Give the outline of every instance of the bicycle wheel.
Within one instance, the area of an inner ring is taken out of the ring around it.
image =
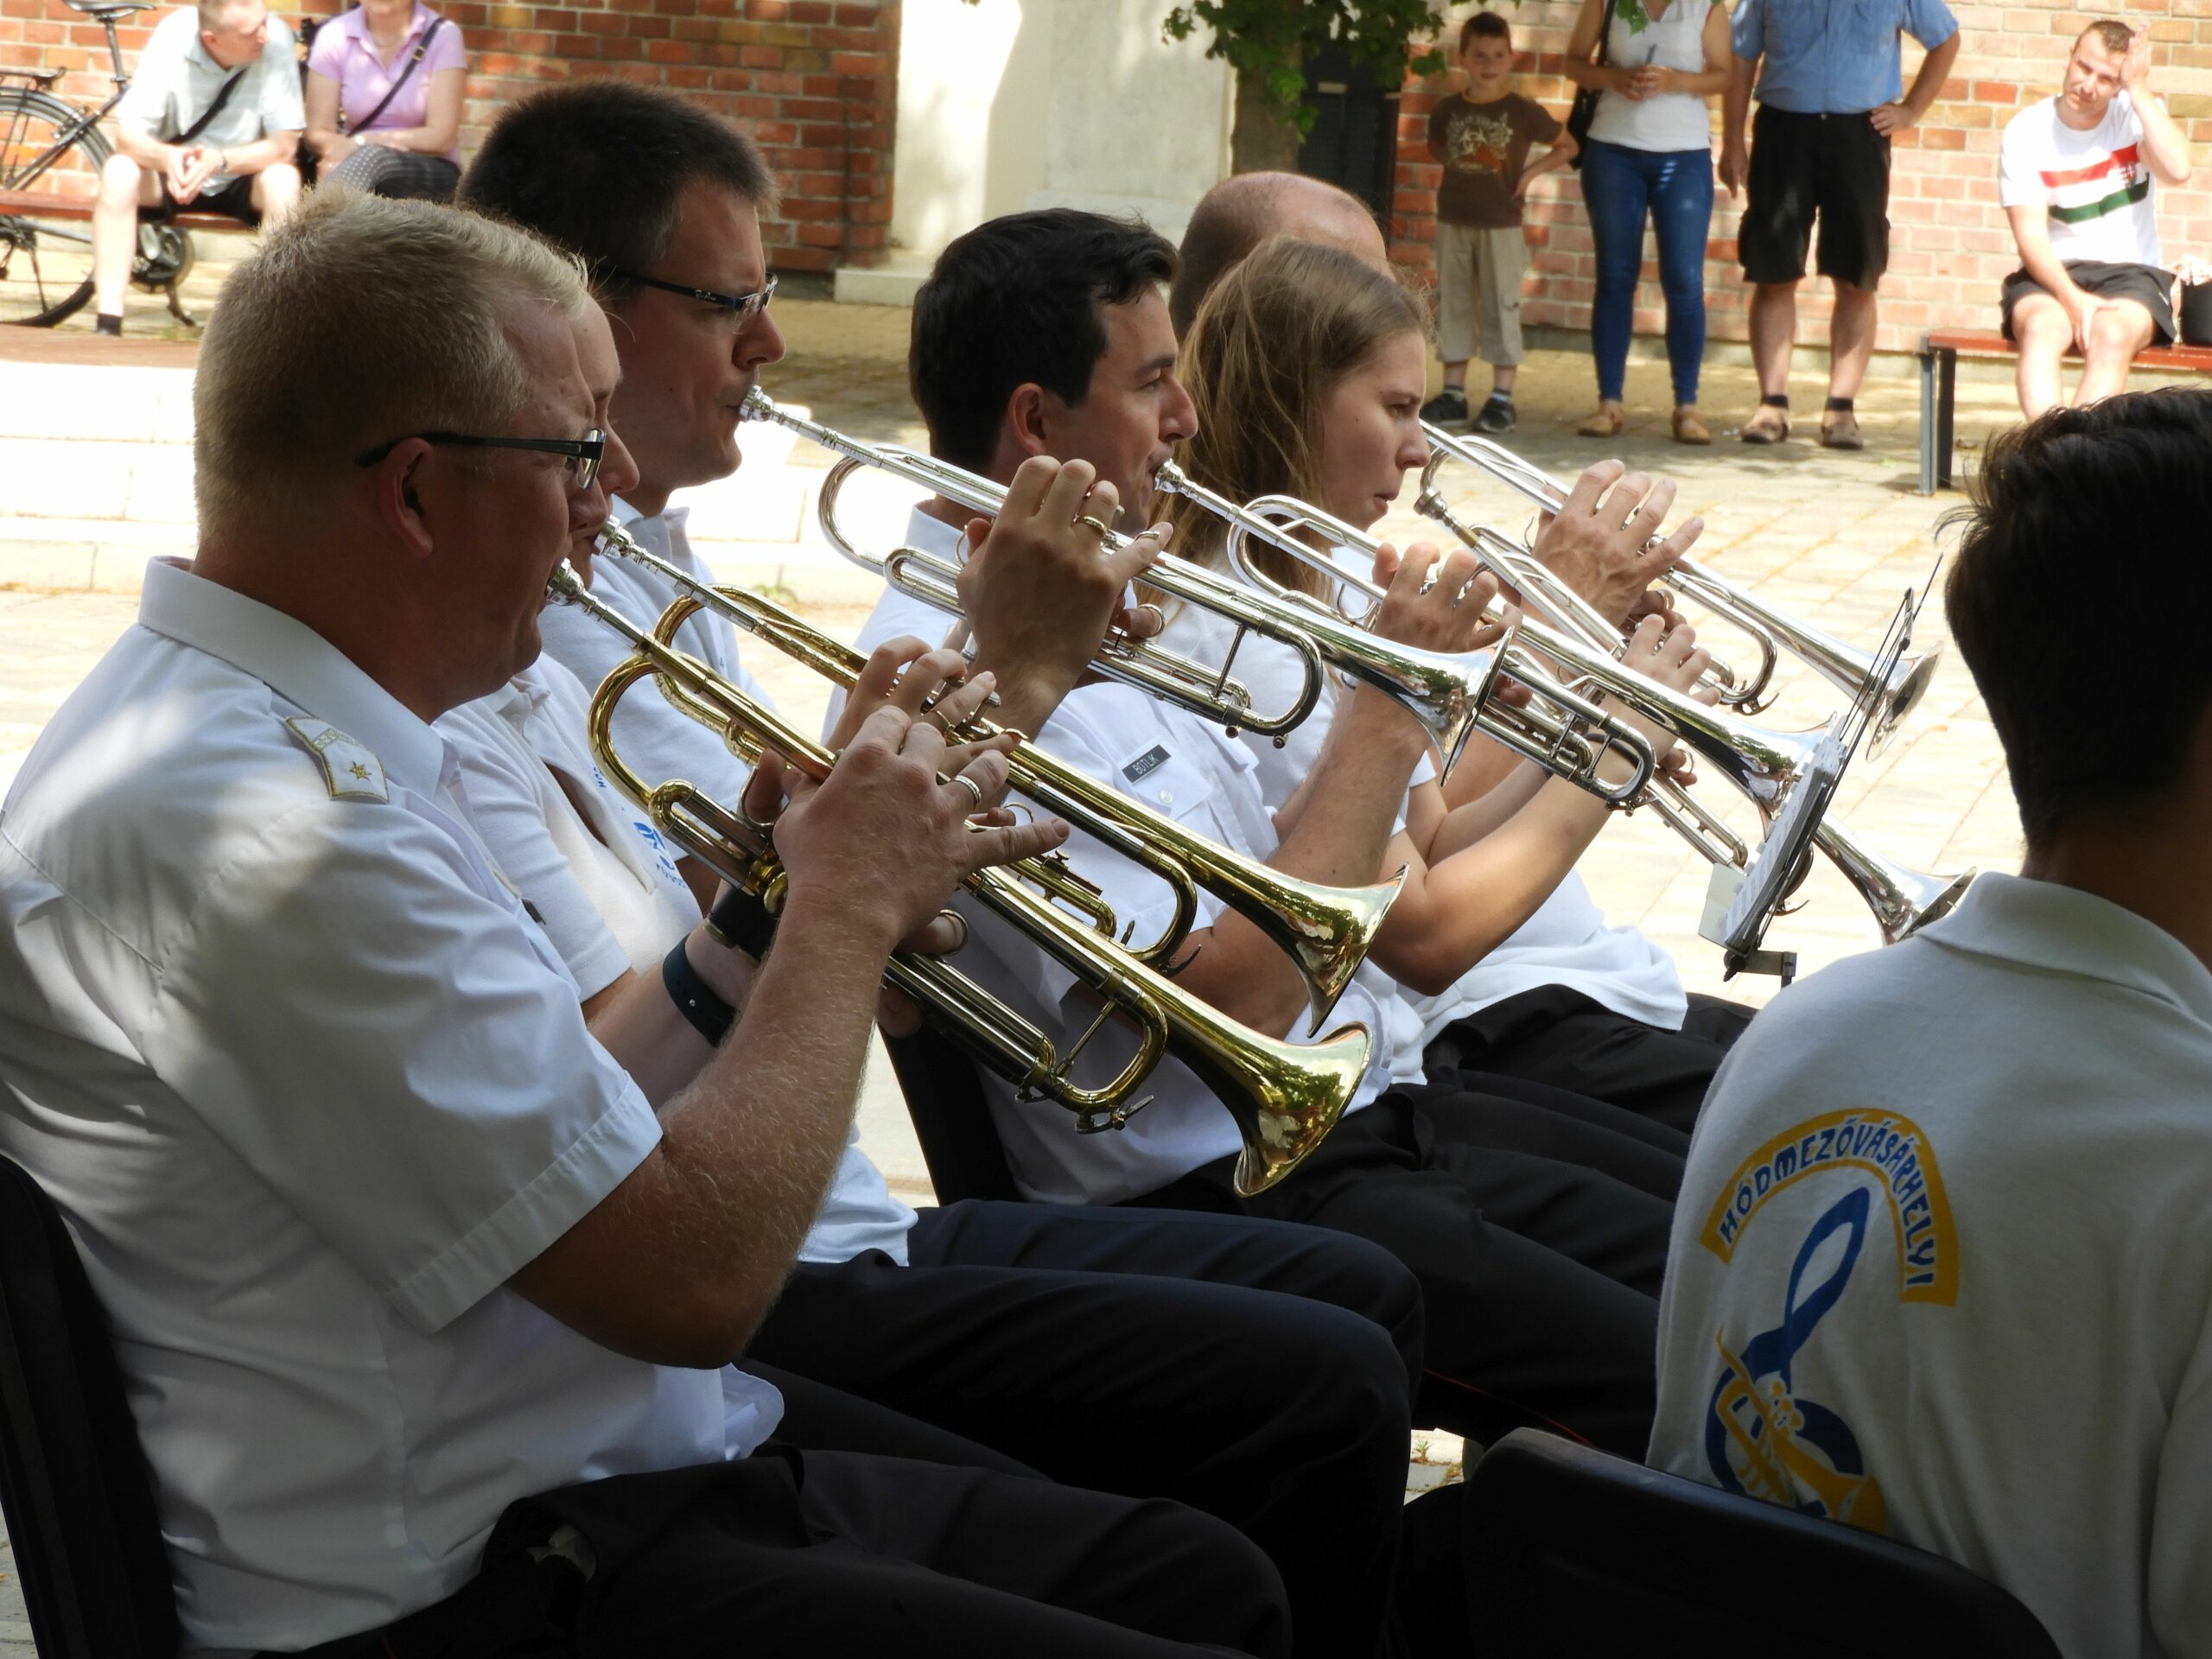
[[[0,91],[0,195],[5,195],[7,210],[0,213],[0,322],[51,327],[84,306],[92,296],[90,211],[111,147],[97,129],[88,127],[34,177],[25,177],[78,119],[78,112],[64,101],[38,92]],[[51,200],[60,212],[43,213],[38,204],[41,198]]]

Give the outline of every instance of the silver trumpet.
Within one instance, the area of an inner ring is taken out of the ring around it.
[[[1143,578],[1147,584],[1185,602],[1224,616],[1236,626],[1236,641],[1251,632],[1293,650],[1305,664],[1305,680],[1291,707],[1280,711],[1255,711],[1248,690],[1231,677],[1236,646],[1217,668],[1147,644],[1109,633],[1093,664],[1102,676],[1138,687],[1236,732],[1249,730],[1280,740],[1314,710],[1329,668],[1379,687],[1420,721],[1440,752],[1447,772],[1471,734],[1489,665],[1465,658],[1396,645],[1321,608],[1289,605],[1185,560],[1170,556],[1158,560]],[[906,480],[983,516],[995,516],[1003,505],[1004,486],[930,456],[895,446],[865,443],[781,408],[756,387],[746,398],[741,418],[775,423],[842,456],[822,487],[818,518],[824,536],[841,554],[912,596],[957,616],[957,566],[909,548],[879,556],[860,547],[836,522],[836,504],[845,480],[858,466],[875,467]],[[1109,531],[1104,546],[1124,546],[1129,538]]]
[[[1526,686],[1539,701],[1552,700],[1561,683],[1588,696],[1608,694],[1674,734],[1749,799],[1770,823],[1808,771],[1828,728],[1800,732],[1775,732],[1669,688],[1625,666],[1618,658],[1617,632],[1603,618],[1586,625],[1570,610],[1552,616],[1553,626],[1525,618],[1497,650],[1497,674]],[[1950,911],[1976,872],[1945,876],[1917,873],[1874,853],[1833,817],[1822,817],[1812,839],[1863,897],[1887,943],[1894,943]],[[1231,522],[1229,556],[1250,580],[1268,580],[1249,563],[1248,538],[1255,535],[1374,602],[1383,596],[1379,586],[1340,568],[1295,533],[1303,529],[1369,558],[1379,545],[1372,537],[1305,501],[1277,495],[1248,502]],[[1653,804],[1664,820],[1708,861],[1744,868],[1748,855],[1743,842],[1672,780],[1656,773],[1638,799],[1622,803],[1604,789],[1592,791],[1615,805]],[[1543,763],[1537,746],[1510,741],[1508,746]],[[1545,607],[1541,589],[1523,594],[1534,609]],[[1595,627],[1595,637],[1580,637],[1585,626]],[[1486,529],[1484,538],[1506,541]]]
[[[1147,869],[1166,884],[1174,898],[1173,915],[1154,940],[1133,944],[1125,933],[1118,943],[1135,958],[1160,972],[1172,973],[1197,912],[1196,890],[1201,887],[1250,922],[1288,956],[1302,976],[1316,1023],[1326,1018],[1363,960],[1404,879],[1345,889],[1297,880],[1191,831],[1186,826],[1094,779],[1029,742],[1020,742],[1009,756],[1012,789]],[[650,570],[697,607],[713,613],[849,693],[867,659],[757,592],[702,582],[646,549],[610,520],[601,531],[600,551]],[[998,735],[998,728],[979,721],[960,730],[962,739],[978,741]]]
[[[1686,558],[1665,579],[1751,638],[1761,652],[1761,668],[1742,683],[1723,691],[1723,701],[1745,713],[1757,713],[1772,700],[1764,695],[1775,665],[1777,647],[1788,651],[1855,701],[1876,673],[1878,658],[1777,611],[1747,589]],[[1481,436],[1449,434],[1424,424],[1433,454],[1422,476],[1418,510],[1459,532],[1441,499],[1433,481],[1444,461],[1452,459],[1479,468],[1520,493],[1547,512],[1558,512],[1569,493],[1564,483],[1503,447]],[[1897,661],[1878,688],[1869,733],[1870,748],[1878,753],[1929,690],[1942,656],[1939,648]]]

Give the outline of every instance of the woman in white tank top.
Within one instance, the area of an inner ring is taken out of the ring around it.
[[[1585,0],[1567,48],[1566,73],[1576,84],[1601,92],[1582,156],[1581,176],[1598,261],[1591,337],[1599,385],[1599,407],[1579,429],[1584,435],[1611,436],[1621,432],[1625,365],[1647,218],[1656,230],[1675,398],[1672,429],[1677,442],[1707,444],[1711,435],[1695,408],[1705,334],[1704,265],[1713,198],[1708,99],[1728,85],[1731,54],[1727,13],[1715,0]],[[1596,62],[1600,29],[1608,29],[1605,63]]]

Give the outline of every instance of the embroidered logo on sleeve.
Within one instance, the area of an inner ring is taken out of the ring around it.
[[[375,753],[327,721],[295,716],[283,722],[296,740],[320,762],[332,798],[385,802],[389,799],[385,772]]]

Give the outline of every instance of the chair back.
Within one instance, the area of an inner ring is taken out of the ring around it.
[[[1889,1659],[1906,1647],[1951,1659],[2058,1659],[2058,1649],[2034,1616],[2010,1593],[1949,1560],[1853,1527],[1714,1489],[1531,1429],[1504,1436],[1469,1474],[1465,1535],[1477,1650],[1486,1652],[1722,1652],[1745,1644],[1802,1659]]]
[[[886,1041],[940,1205],[970,1198],[1016,1199],[1020,1198],[975,1062],[949,1039],[925,1025],[911,1035]]]
[[[0,1499],[40,1659],[174,1659],[180,1637],[175,1598],[149,1470],[128,1405],[106,1319],[58,1210],[29,1174],[0,1156]]]

